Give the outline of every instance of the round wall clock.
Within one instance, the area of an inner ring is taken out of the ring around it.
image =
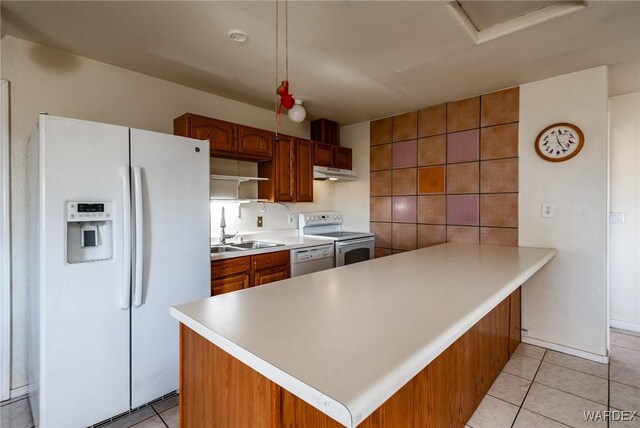
[[[540,132],[536,139],[535,144],[536,151],[540,157],[548,161],[555,162],[565,161],[572,158],[578,154],[582,148],[584,143],[584,135],[580,128],[570,123],[558,123],[549,126]]]

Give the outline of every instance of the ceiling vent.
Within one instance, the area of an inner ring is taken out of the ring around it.
[[[467,32],[476,44],[480,44],[568,14],[583,10],[586,6],[584,1],[472,1],[460,0],[451,2],[447,5],[454,16]]]

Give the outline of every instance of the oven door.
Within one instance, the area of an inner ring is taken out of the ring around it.
[[[352,264],[373,259],[374,258],[375,236],[342,241],[336,241],[335,246],[336,267]]]

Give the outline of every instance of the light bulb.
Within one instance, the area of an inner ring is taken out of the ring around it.
[[[305,120],[306,115],[306,111],[302,104],[302,100],[298,99],[295,99],[295,103],[293,107],[288,111],[288,115],[291,121],[296,123],[300,123]]]

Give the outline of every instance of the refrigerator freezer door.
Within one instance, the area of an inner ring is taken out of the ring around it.
[[[123,173],[129,162],[129,128],[49,116],[40,116],[39,191],[37,213],[40,238],[39,277],[37,296],[40,308],[32,314],[39,329],[39,350],[29,364],[38,364],[39,376],[32,390],[39,390],[39,397],[35,400],[40,426],[48,427],[88,426],[129,410],[129,310],[122,308],[122,283],[127,267],[123,261]],[[84,223],[66,222],[67,201],[104,201],[112,204],[113,257],[109,260],[68,264],[66,246],[82,244],[68,242],[67,229]]]
[[[141,292],[142,299],[138,307],[132,306],[132,406],[136,407],[178,388],[179,325],[169,314],[170,306],[207,297],[210,291],[209,172],[209,150],[207,141],[202,141],[131,129],[131,165],[134,172],[139,167],[141,181],[138,185],[134,182],[134,189],[140,187],[142,194],[133,197],[143,205],[141,221],[133,227],[143,227],[144,245],[143,263],[140,282],[134,285],[133,296]],[[134,218],[138,207],[134,206]]]

